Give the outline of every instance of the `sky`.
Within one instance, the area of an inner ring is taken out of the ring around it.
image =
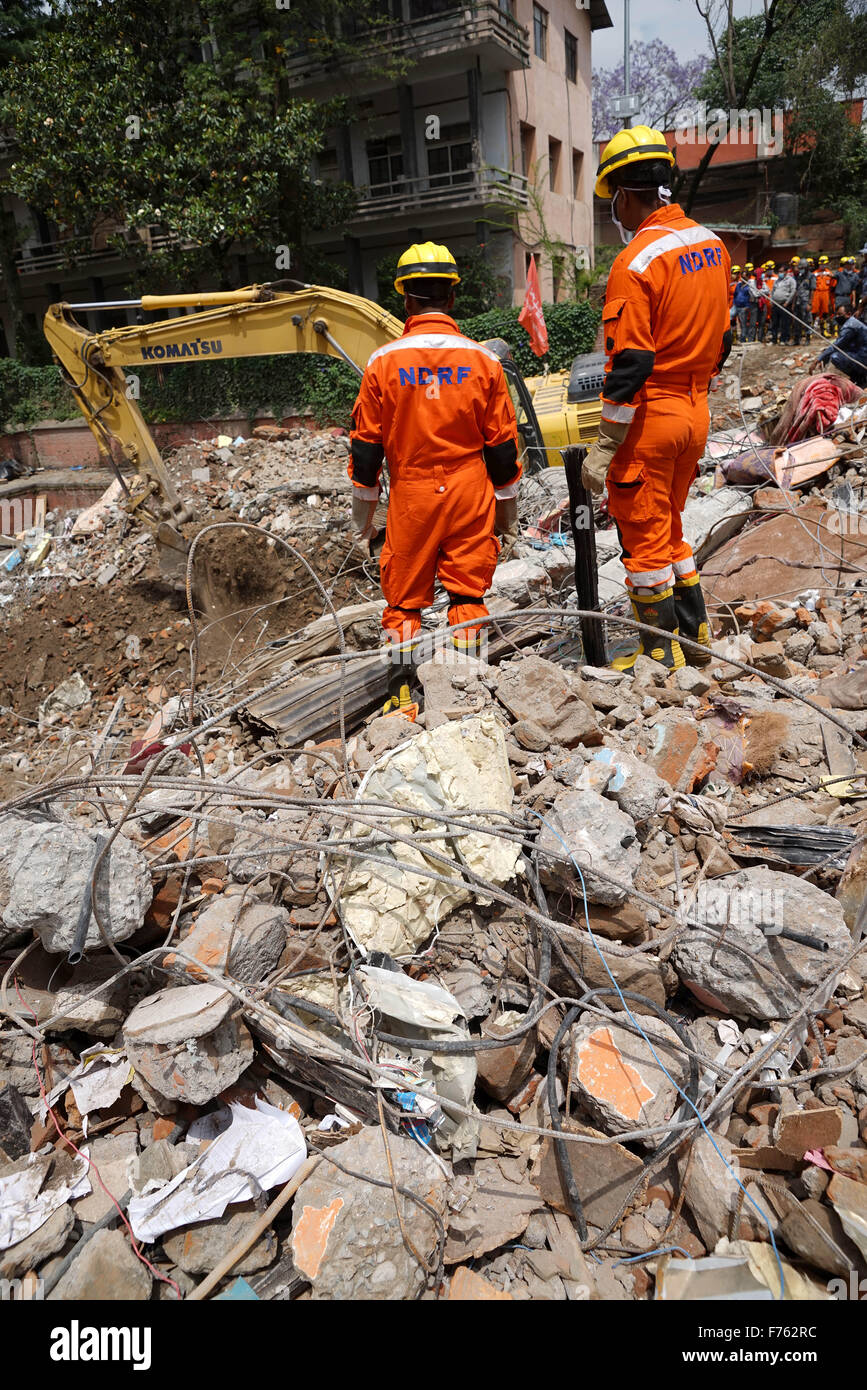
[[[661,39],[674,49],[678,56],[683,59],[710,52],[705,23],[698,13],[694,0],[630,0],[630,42]],[[592,41],[592,64],[594,68],[610,68],[622,61],[624,0],[606,0],[608,10],[613,22],[614,28],[595,31]],[[736,0],[736,17],[762,11],[762,0]]]

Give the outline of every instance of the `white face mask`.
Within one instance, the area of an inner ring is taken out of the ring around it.
[[[621,189],[617,188],[611,202],[611,218],[619,233],[621,240],[624,245],[628,245],[634,237],[634,232],[628,231],[617,217],[615,211],[615,206]]]

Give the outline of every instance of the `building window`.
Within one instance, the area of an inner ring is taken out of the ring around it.
[[[521,123],[520,128],[521,160],[521,170],[524,177],[529,177],[531,173],[534,159],[535,128]]]
[[[439,142],[427,150],[429,184],[433,188],[472,182],[472,146],[469,123],[441,126]]]
[[[536,56],[543,61],[547,60],[548,12],[538,4],[533,3],[533,12],[534,50]]]
[[[510,18],[514,19],[514,5],[513,0],[498,0],[498,7],[500,12],[505,14]]]
[[[399,191],[403,181],[403,157],[400,136],[396,135],[367,142],[367,151],[369,183],[371,190],[381,195]]]
[[[316,177],[324,183],[335,184],[340,180],[337,150],[336,148],[328,148],[321,151],[317,158],[317,170]]]
[[[578,55],[577,38],[567,30],[563,32],[565,37],[565,70],[567,80],[577,84]]]
[[[577,150],[573,148],[572,155],[572,195],[574,200],[580,200],[582,193],[583,167],[584,156],[582,151]]]
[[[550,191],[559,193],[560,185],[560,166],[561,144],[559,140],[549,138],[548,143],[549,185]]]

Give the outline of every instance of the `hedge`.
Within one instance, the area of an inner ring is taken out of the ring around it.
[[[260,409],[279,418],[309,409],[320,425],[347,425],[358,388],[358,377],[347,364],[313,355],[231,359],[207,364],[178,364],[144,369],[140,374],[141,397],[139,405],[146,420],[153,423],[216,419],[239,414],[251,420]],[[80,418],[78,408],[57,367],[30,367],[10,358],[0,358],[0,429],[7,430],[16,425],[27,427],[47,418],[62,420]],[[600,314],[586,302],[544,305],[549,338],[548,364],[553,371],[568,368],[576,354],[592,351]],[[517,323],[519,309],[503,307],[460,321],[461,330],[476,341],[500,336],[510,343],[518,367],[526,376],[538,374],[541,363],[530,350],[528,333]]]

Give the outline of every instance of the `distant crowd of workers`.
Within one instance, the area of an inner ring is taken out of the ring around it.
[[[867,245],[861,248],[862,265],[859,271],[855,255],[841,255],[835,270],[826,255],[802,258],[796,255],[778,268],[771,258],[758,267],[749,261],[742,267],[733,264],[729,292],[731,326],[738,339],[748,342],[757,341],[797,345],[809,338],[811,327],[828,338],[835,338],[867,294]]]

